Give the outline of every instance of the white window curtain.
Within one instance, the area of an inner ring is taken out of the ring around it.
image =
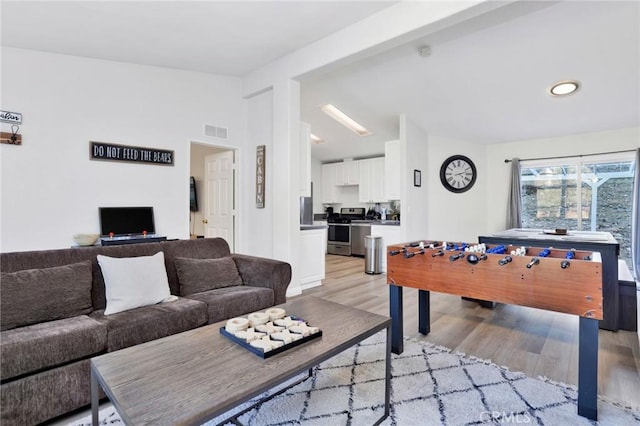
[[[521,176],[520,178],[521,171],[520,160],[517,158],[512,158],[511,163],[510,190],[508,199],[507,214],[507,222],[506,220],[507,229],[516,228],[522,228],[522,211],[521,188]]]
[[[635,167],[633,191],[632,223],[632,235],[631,248],[633,268],[636,279],[640,279],[640,201],[640,148],[636,150],[635,159]]]

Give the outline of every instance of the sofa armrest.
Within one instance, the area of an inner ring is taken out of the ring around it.
[[[290,283],[292,274],[290,264],[277,260],[245,255],[231,254],[236,264],[245,285],[271,288],[274,292],[274,298],[275,304],[286,303],[286,292],[287,288]]]

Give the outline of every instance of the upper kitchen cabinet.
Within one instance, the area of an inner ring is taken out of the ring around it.
[[[400,165],[401,159],[400,144],[399,140],[385,142],[385,150],[384,165],[385,169],[384,190],[385,198],[388,200],[401,200],[401,183],[403,171]]]
[[[311,151],[310,126],[309,124],[300,122],[300,174],[299,178],[300,186],[300,196],[307,197],[311,197]]]
[[[387,201],[384,191],[385,173],[385,161],[384,157],[369,159],[359,161],[359,202],[367,203],[376,202],[383,202]]]
[[[346,186],[355,185],[359,185],[360,178],[359,173],[359,165],[360,161],[346,160],[342,163],[343,167],[342,180],[342,184]]]
[[[359,184],[359,165],[360,161],[354,161],[350,159],[342,162],[335,163],[335,186],[351,186]]]
[[[322,203],[329,204],[338,202],[338,193],[336,183],[336,176],[338,172],[338,163],[331,163],[322,165]]]
[[[373,168],[369,171],[373,173],[373,202],[384,202],[388,200],[385,196],[384,190],[385,174],[385,159],[382,157],[372,159]]]

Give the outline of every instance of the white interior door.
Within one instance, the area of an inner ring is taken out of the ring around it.
[[[227,241],[232,252],[234,252],[234,151],[226,151],[210,155],[205,157],[205,187],[206,197],[205,218],[203,219],[206,237],[219,237],[223,238]]]

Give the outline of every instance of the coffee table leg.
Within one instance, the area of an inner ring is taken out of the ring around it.
[[[97,426],[99,423],[99,389],[97,379],[92,365],[90,368],[91,372],[90,376],[91,396],[92,425]]]
[[[385,371],[385,382],[384,380],[385,391],[384,413],[372,426],[377,426],[381,424],[390,414],[390,399],[391,377],[391,370],[392,334],[392,329],[390,325],[386,329],[386,348]]]

